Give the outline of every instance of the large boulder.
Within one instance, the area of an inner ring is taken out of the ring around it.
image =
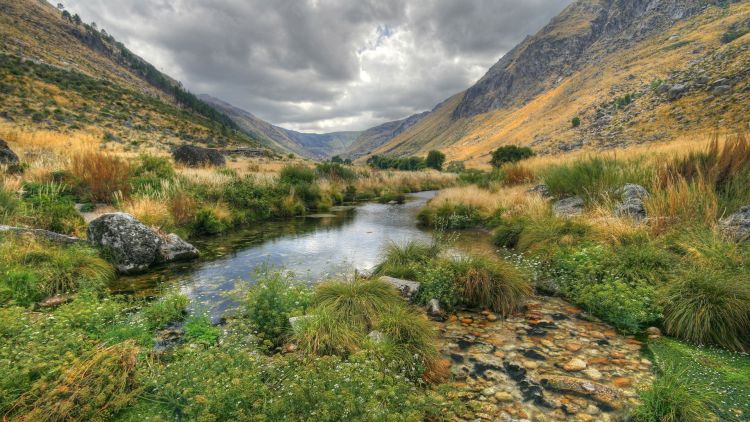
[[[192,167],[213,166],[225,166],[225,158],[218,150],[199,147],[191,145],[183,145],[173,150],[172,154],[175,161],[182,164]]]
[[[560,217],[569,217],[578,216],[583,214],[585,204],[582,198],[578,196],[566,198],[560,200],[553,204],[553,210],[556,215]]]
[[[143,272],[156,262],[157,256],[162,240],[158,234],[129,214],[119,212],[102,215],[91,222],[88,228],[88,239],[91,244],[103,250],[106,257],[115,267],[121,273],[127,274]]]
[[[0,139],[0,164],[18,164],[19,160],[18,156],[12,151],[6,142]]]
[[[741,208],[738,212],[720,220],[719,225],[722,232],[725,236],[733,240],[733,241],[742,242],[750,240],[750,204]]]
[[[622,202],[618,203],[615,208],[615,214],[619,217],[630,217],[636,220],[644,219],[647,215],[644,202],[650,195],[648,191],[643,186],[635,184],[626,184],[620,189],[619,193],[621,194]]]
[[[114,265],[118,272],[125,274],[142,273],[155,264],[196,258],[199,254],[196,248],[173,234],[163,237],[139,221],[130,214],[118,212],[103,215],[90,222],[88,229],[88,239],[91,244],[103,250],[105,256]]]
[[[687,93],[688,89],[687,85],[681,84],[676,84],[669,89],[668,93],[668,97],[669,101],[675,101],[681,98]]]
[[[158,260],[160,262],[168,262],[192,260],[199,257],[199,251],[194,246],[180,238],[177,234],[170,234],[168,236],[162,237],[158,252],[159,253]]]

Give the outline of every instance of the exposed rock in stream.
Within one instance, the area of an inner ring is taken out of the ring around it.
[[[539,298],[531,300],[524,314],[493,322],[481,313],[463,312],[453,315],[444,323],[436,323],[442,338],[441,353],[452,362],[451,372],[453,376],[451,397],[459,398],[468,405],[469,413],[460,416],[460,421],[508,421],[515,420],[550,421],[617,421],[626,414],[627,407],[636,404],[636,389],[652,382],[651,363],[640,354],[641,344],[633,338],[620,335],[604,323],[586,320],[580,310],[556,298]]]

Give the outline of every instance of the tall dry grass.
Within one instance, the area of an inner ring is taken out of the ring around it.
[[[89,151],[72,156],[68,169],[72,175],[87,186],[90,199],[97,202],[112,203],[116,194],[126,197],[130,189],[130,166],[128,162],[121,158],[111,154],[93,151]]]

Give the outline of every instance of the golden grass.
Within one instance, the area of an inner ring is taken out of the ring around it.
[[[116,195],[127,196],[130,186],[130,165],[123,159],[117,156],[94,151],[90,151],[72,156],[68,169],[73,176],[87,185],[92,201],[112,203]]]
[[[549,203],[539,195],[527,193],[530,186],[524,185],[509,187],[494,187],[490,189],[481,188],[475,185],[455,187],[441,190],[427,205],[431,207],[439,207],[445,205],[455,205],[462,204],[477,208],[483,215],[489,215],[499,211],[508,216],[515,215],[526,215],[537,216],[546,214],[549,210]]]
[[[127,212],[135,217],[146,225],[160,229],[168,227],[174,224],[175,218],[173,218],[170,207],[170,203],[160,200],[147,197],[140,197],[127,200],[122,206],[123,211]]]

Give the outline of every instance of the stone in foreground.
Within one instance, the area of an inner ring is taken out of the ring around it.
[[[578,216],[583,214],[584,208],[584,202],[582,198],[577,196],[565,198],[558,201],[553,205],[553,209],[555,214],[559,217],[569,217]]]
[[[643,186],[635,184],[625,184],[619,191],[623,200],[615,208],[615,215],[619,217],[629,217],[637,220],[641,220],[647,217],[647,214],[644,202],[650,195],[648,191]]]
[[[386,276],[383,276],[378,279],[381,281],[392,285],[398,289],[403,297],[410,300],[415,296],[420,287],[420,283],[414,281],[404,280]]]
[[[84,242],[79,238],[62,234],[41,229],[35,229],[2,225],[0,225],[0,232],[6,232],[21,235],[30,235],[53,243],[62,244],[74,244]]]
[[[103,215],[92,221],[88,228],[88,238],[90,243],[103,251],[104,255],[115,267],[121,274],[131,274],[143,272],[154,264],[195,258],[199,255],[197,249],[174,234],[168,235],[165,240],[153,230],[142,223],[130,214],[118,212]]]
[[[737,242],[744,242],[750,240],[750,205],[746,205],[739,210],[738,212],[720,220],[719,225],[722,233],[728,238]]]

